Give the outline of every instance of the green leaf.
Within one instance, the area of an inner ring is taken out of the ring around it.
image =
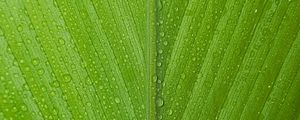
[[[0,0],[0,120],[13,119],[27,120],[36,119],[49,119],[128,120],[181,119],[186,120],[219,119],[226,120],[245,119],[287,120],[300,119],[300,10],[300,0],[294,0],[223,0],[94,0],[46,0],[42,1],[34,0],[21,1],[17,0]]]

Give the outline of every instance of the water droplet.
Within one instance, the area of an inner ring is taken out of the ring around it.
[[[62,76],[64,77],[63,78],[64,82],[68,83],[69,82],[70,82],[72,78],[70,74],[66,74]]]
[[[257,13],[258,10],[256,8],[254,12]]]
[[[210,25],[207,25],[207,29],[210,29]]]
[[[51,84],[52,87],[58,88],[60,86],[58,81],[56,80],[54,80]]]
[[[161,66],[162,64],[163,63],[159,62],[158,61],[157,66]]]
[[[158,49],[158,53],[161,54],[164,52],[160,49],[159,51]]]
[[[21,58],[20,63],[24,63],[24,60],[22,59]]]
[[[169,110],[168,115],[172,115],[173,111],[171,110]]]
[[[22,26],[20,25],[18,25],[17,29],[19,32],[23,30]]]
[[[163,42],[164,45],[168,45],[168,42],[166,41]]]
[[[162,107],[164,104],[164,102],[162,98],[158,98],[156,101],[156,103],[158,107]]]
[[[193,59],[192,57],[192,61],[196,61],[196,60],[195,56]]]
[[[23,111],[27,111],[27,107],[23,105],[22,107],[21,105],[21,110]]]
[[[164,35],[164,32],[161,32],[160,35],[162,37],[164,37],[165,33]]]
[[[59,38],[59,44],[64,45],[65,44],[65,40],[63,38]]]
[[[184,79],[185,78],[185,74],[183,74],[185,73],[181,74],[181,78]]]
[[[89,102],[88,101],[87,106],[91,106],[93,105]]]
[[[40,68],[39,70],[38,68],[38,74],[40,75],[44,74],[45,70],[44,72],[44,69]]]
[[[155,74],[153,77],[153,81],[156,82],[157,80],[157,76]]]
[[[116,103],[120,103],[121,100],[117,97],[116,96],[115,101]]]
[[[32,60],[32,64],[35,66],[39,64],[39,59],[35,58]]]

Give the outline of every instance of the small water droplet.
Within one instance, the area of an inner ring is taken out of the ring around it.
[[[21,58],[20,63],[24,63],[24,60],[22,59]]]
[[[27,111],[27,107],[23,105],[22,107],[21,105],[21,110],[23,111]]]
[[[59,44],[64,45],[65,44],[65,40],[63,38],[59,38]]]
[[[91,106],[93,105],[89,102],[88,101],[87,106]]]
[[[160,49],[159,51],[158,49],[158,53],[161,54],[164,52]]]
[[[164,45],[168,45],[168,42],[166,41],[163,42]]]
[[[117,97],[116,96],[115,101],[116,103],[120,103],[121,100]]]
[[[17,29],[19,32],[23,30],[23,27],[20,25],[18,25]]]
[[[256,8],[254,12],[257,13],[258,10]]]
[[[32,64],[35,66],[39,64],[39,59],[35,58],[32,60]]]
[[[162,64],[163,63],[159,62],[158,61],[157,66],[161,66]]]
[[[196,61],[196,58],[194,57],[193,56],[192,61]]]
[[[164,104],[164,102],[162,98],[157,98],[156,103],[158,107],[162,107]]]
[[[70,74],[66,74],[62,76],[64,77],[63,78],[64,82],[68,83],[69,82],[70,82],[72,78]]]
[[[173,111],[171,110],[169,110],[168,115],[172,115]]]
[[[44,69],[40,68],[39,70],[38,68],[38,74],[40,75],[44,74],[45,70],[44,72]]]
[[[56,80],[54,80],[51,84],[52,87],[58,88],[60,86],[58,81]]]
[[[157,76],[155,74],[153,77],[153,81],[156,82],[157,80]]]
[[[184,79],[185,78],[185,74],[181,74],[181,78]]]
[[[164,37],[165,33],[163,32],[161,32],[160,35],[162,37]]]
[[[207,29],[210,29],[210,25],[207,25]]]

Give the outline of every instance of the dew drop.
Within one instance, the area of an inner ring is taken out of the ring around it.
[[[210,29],[210,25],[207,25],[207,29]]]
[[[54,80],[51,84],[52,87],[58,88],[60,86],[58,81],[56,80]]]
[[[19,32],[23,30],[22,26],[20,25],[18,25],[17,29]]]
[[[24,60],[22,59],[21,58],[20,63],[24,63]]]
[[[160,49],[159,51],[158,49],[158,53],[161,54],[164,52]]]
[[[163,33],[162,31],[160,34],[161,37],[164,37],[165,35],[164,31]]]
[[[23,111],[27,111],[27,107],[23,105],[22,107],[21,105],[21,110]]]
[[[162,98],[158,98],[156,101],[156,103],[158,107],[162,107],[164,104],[164,102]]]
[[[39,64],[39,59],[35,58],[32,60],[32,64],[35,66]]]
[[[120,103],[121,100],[117,97],[116,96],[115,101],[116,103]]]
[[[59,38],[59,44],[64,45],[65,44],[65,40],[63,38]]]
[[[185,78],[185,74],[181,74],[181,78],[184,79]]]
[[[163,42],[164,45],[168,45],[168,42],[166,41]]]
[[[196,60],[195,56],[193,59],[192,57],[192,61],[196,61]]]
[[[158,61],[157,66],[161,66],[162,64],[163,63],[159,62]]]
[[[39,70],[38,68],[38,74],[40,75],[44,74],[45,70],[44,72],[44,69],[40,68]]]
[[[72,78],[70,74],[66,74],[62,76],[64,77],[63,78],[64,82],[68,83],[69,82],[70,82]]]
[[[169,110],[168,115],[172,115],[173,111],[171,110]]]
[[[91,106],[93,105],[89,102],[88,101],[87,106]]]
[[[153,81],[156,82],[157,80],[157,76],[155,74],[153,77]]]

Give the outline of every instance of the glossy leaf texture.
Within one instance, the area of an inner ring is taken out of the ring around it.
[[[109,120],[132,119],[143,119],[150,118],[155,105],[150,103],[151,91],[151,84],[149,79],[154,75],[154,68],[148,65],[154,64],[154,58],[155,42],[151,42],[155,39],[155,28],[150,26],[151,21],[155,21],[153,17],[154,12],[147,12],[154,8],[154,2],[141,0],[133,1],[107,0],[75,0],[71,1],[63,0],[47,0],[43,1],[29,0],[6,0],[0,2],[0,24],[1,28],[0,47],[1,51],[0,64],[0,74],[1,78],[0,87],[0,119],[20,119],[24,120],[37,119],[105,119]]]
[[[160,80],[159,85],[160,91],[157,95],[164,104],[159,107],[159,112],[158,119],[207,120],[217,119],[224,120],[254,120],[258,119],[273,120],[285,120],[299,119],[300,107],[300,45],[300,1],[298,0],[187,0],[162,0],[158,19],[159,29],[158,52],[157,73]]]
[[[37,120],[44,119],[49,120],[68,119],[81,120],[205,120],[219,119],[224,120],[254,120],[258,119],[269,120],[300,120],[300,0],[294,0],[68,0],[0,0],[0,120]]]

